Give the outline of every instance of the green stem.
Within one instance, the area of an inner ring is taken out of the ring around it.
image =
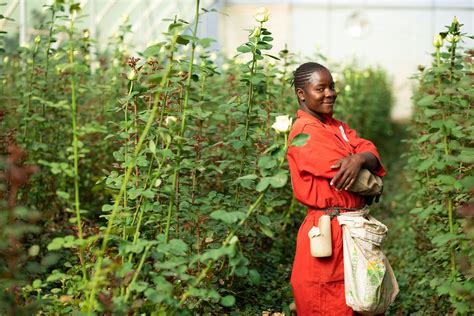
[[[453,218],[453,202],[451,197],[448,197],[448,214],[449,230],[452,235],[454,233]],[[451,260],[451,271],[454,277],[456,271],[455,252],[453,247],[451,246],[450,254]]]
[[[137,268],[134,275],[132,280],[127,288],[125,298],[124,297],[125,302],[127,302],[131,292],[131,288],[135,283],[143,266],[145,260],[149,250],[151,246],[150,245],[145,248],[145,249],[140,260],[139,266]]]
[[[440,48],[438,47],[436,47],[436,58],[437,66],[439,67],[441,66],[440,55]]]
[[[244,145],[242,155],[240,162],[239,172],[238,177],[242,176],[244,165],[244,160],[246,157],[246,142],[248,138],[249,131],[250,117],[252,109],[252,104],[254,88],[253,82],[249,81],[248,84],[247,97],[248,95],[247,102],[247,109],[245,126],[244,139],[245,144]],[[255,73],[255,69],[257,65],[256,52],[257,48],[256,47],[259,40],[259,36],[255,38],[255,42],[252,49],[252,61],[250,75],[250,79]],[[238,202],[240,194],[240,186],[237,186],[234,202]],[[262,27],[263,23],[260,23],[260,28]]]
[[[450,70],[450,80],[452,80],[454,70],[455,62],[455,55],[457,43],[453,41],[451,49],[451,53]]]
[[[83,275],[83,281],[87,280],[87,273],[84,258],[84,251],[83,234],[80,208],[79,175],[79,153],[77,123],[77,108],[76,85],[76,79],[75,74],[73,71],[71,74],[71,119],[73,139],[73,160],[74,168],[73,172],[74,178],[74,196],[75,212],[77,223],[78,235],[80,243],[79,254]],[[73,39],[74,33],[74,13],[71,13],[69,35],[69,48],[68,52],[69,62],[72,67],[74,64],[74,43]]]
[[[452,197],[448,195],[447,199],[448,213],[448,218],[449,232],[454,234],[453,215],[453,202]],[[456,270],[455,251],[452,245],[450,247],[450,259],[451,271],[454,277]],[[455,57],[456,43],[454,42],[451,48],[451,56],[450,77],[450,81],[452,80],[454,68]],[[450,153],[449,148],[449,144],[448,135],[444,134],[443,139],[444,151],[446,159]],[[439,49],[437,49],[437,60],[439,65]],[[445,119],[445,113],[443,113],[443,119]],[[441,92],[441,84],[439,81],[440,90]]]
[[[167,219],[165,231],[165,240],[168,240],[169,230],[171,223],[172,211],[174,202],[176,198],[180,164],[181,164],[182,146],[182,142],[186,125],[187,107],[189,102],[189,98],[191,85],[191,79],[193,71],[194,56],[195,52],[196,42],[197,29],[199,20],[199,12],[200,0],[196,0],[196,8],[195,13],[196,19],[193,31],[193,40],[188,70],[188,74],[185,93],[182,116],[181,125],[179,136],[177,144],[178,147],[176,159],[176,164],[174,169],[173,180],[173,188],[169,202],[168,209]]]
[[[34,71],[37,53],[38,52],[39,44],[35,42],[35,45],[34,50],[32,56],[32,63],[29,81],[28,88],[27,106],[24,115],[24,120],[25,124],[23,134],[23,142],[27,142],[28,128],[28,123],[30,118],[31,96],[32,96]]]
[[[127,165],[128,157],[129,146],[130,138],[128,137],[125,144],[124,153],[124,163],[125,167]],[[124,111],[125,129],[125,130],[128,135],[128,101],[129,103],[128,99],[125,105]],[[127,193],[127,188],[125,188],[123,196],[123,200],[124,208],[125,210],[127,207],[127,200],[128,202]],[[130,81],[130,86],[128,94],[128,97],[130,97],[133,90],[134,81]],[[127,227],[124,225],[122,234],[123,238],[125,238],[126,232]]]

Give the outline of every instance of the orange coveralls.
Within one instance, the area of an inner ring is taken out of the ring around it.
[[[326,213],[316,208],[340,207],[357,208],[365,206],[364,197],[345,190],[338,191],[330,185],[330,181],[339,170],[329,168],[340,159],[355,153],[370,152],[380,161],[379,153],[373,143],[360,137],[344,123],[329,116],[324,116],[325,124],[302,110],[297,110],[297,117],[289,136],[289,140],[301,133],[309,134],[310,138],[304,146],[299,147],[289,146],[287,156],[294,194],[297,200],[308,206],[307,215],[298,232],[296,252],[292,269],[291,282],[295,299],[298,316],[319,315],[354,315],[354,311],[345,304],[342,231],[336,217],[331,221],[333,256],[325,258],[315,258],[310,255],[310,244],[308,233],[312,226],[317,226],[319,217]],[[380,176],[386,174],[381,162],[380,167],[375,173]]]

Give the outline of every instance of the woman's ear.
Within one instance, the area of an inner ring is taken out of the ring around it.
[[[301,88],[297,88],[296,91],[297,96],[300,102],[304,102],[305,100],[305,91]]]

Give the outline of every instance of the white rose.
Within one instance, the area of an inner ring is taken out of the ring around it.
[[[209,59],[212,61],[216,61],[218,57],[217,53],[215,52],[211,52],[209,56]]]
[[[443,39],[441,35],[440,34],[436,34],[433,41],[433,46],[437,48],[439,48],[443,46]]]
[[[177,120],[177,118],[173,116],[167,116],[165,119],[165,125],[169,126],[171,123],[175,123]]]
[[[276,121],[275,122],[272,126],[272,128],[276,130],[277,133],[283,132],[282,133],[289,131],[291,127],[292,123],[292,118],[289,117],[289,115],[281,115],[276,117]]]
[[[127,77],[129,79],[127,80],[133,81],[137,79],[137,74],[135,70],[133,69],[131,69]]]
[[[254,16],[257,22],[261,22],[262,23],[268,21],[269,17],[269,13],[270,14],[267,8],[263,7],[259,8]]]
[[[448,34],[446,38],[447,41],[454,44],[455,43],[459,42],[460,38],[460,37],[461,36],[457,35]]]

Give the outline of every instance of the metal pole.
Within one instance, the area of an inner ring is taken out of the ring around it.
[[[24,47],[27,43],[27,35],[26,14],[26,0],[20,0],[19,3],[19,29],[20,27],[19,34],[19,45]]]

